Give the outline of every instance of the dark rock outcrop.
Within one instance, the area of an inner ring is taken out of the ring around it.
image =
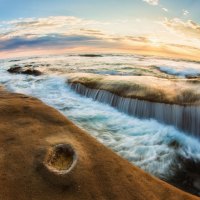
[[[27,68],[27,67],[22,68],[22,67],[15,65],[17,66],[14,66],[10,68],[7,70],[9,73],[22,74],[32,75],[36,76],[43,75],[41,74],[43,73],[38,70],[34,69],[30,67]]]
[[[104,57],[102,55],[96,54],[81,54],[78,56],[85,57]]]

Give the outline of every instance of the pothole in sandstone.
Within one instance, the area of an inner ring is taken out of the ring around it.
[[[44,160],[44,165],[49,169],[47,170],[54,172],[58,174],[66,174],[70,172],[75,166],[77,161],[77,156],[75,151],[71,145],[67,144],[58,144],[49,149],[46,155],[45,162]]]

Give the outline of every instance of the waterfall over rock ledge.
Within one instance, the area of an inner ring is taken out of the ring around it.
[[[100,102],[108,104],[113,107],[117,108],[118,110],[127,114],[141,118],[147,118],[145,119],[151,118],[155,119],[160,122],[165,124],[172,125],[179,129],[192,135],[199,139],[200,135],[200,106],[184,106],[173,104],[169,104],[152,102],[148,101],[129,98],[121,97],[108,91],[97,89],[92,89],[87,87],[82,84],[78,83],[68,83],[70,87],[74,91],[79,94],[93,99]]]

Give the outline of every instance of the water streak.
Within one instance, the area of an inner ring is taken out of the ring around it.
[[[108,104],[127,114],[141,118],[152,118],[157,120],[160,122],[170,125],[172,125],[185,132],[189,133],[198,138],[200,137],[200,107],[196,106],[185,106],[175,105],[160,103],[151,102],[143,100],[134,99],[121,97],[112,93],[108,91],[88,88],[82,84],[78,83],[69,83],[70,87],[79,94],[91,98],[100,102]]]

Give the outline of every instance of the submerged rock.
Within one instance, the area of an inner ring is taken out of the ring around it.
[[[98,54],[81,54],[78,56],[85,57],[104,57],[102,55]]]
[[[188,79],[196,79],[200,78],[200,74],[195,74],[197,75],[186,75],[185,77]]]
[[[43,73],[38,70],[34,69],[29,66],[28,65],[28,69],[27,67],[23,68],[20,66],[16,66],[18,65],[14,66],[7,70],[9,73],[22,74],[32,75],[36,76],[43,75],[41,74]]]

